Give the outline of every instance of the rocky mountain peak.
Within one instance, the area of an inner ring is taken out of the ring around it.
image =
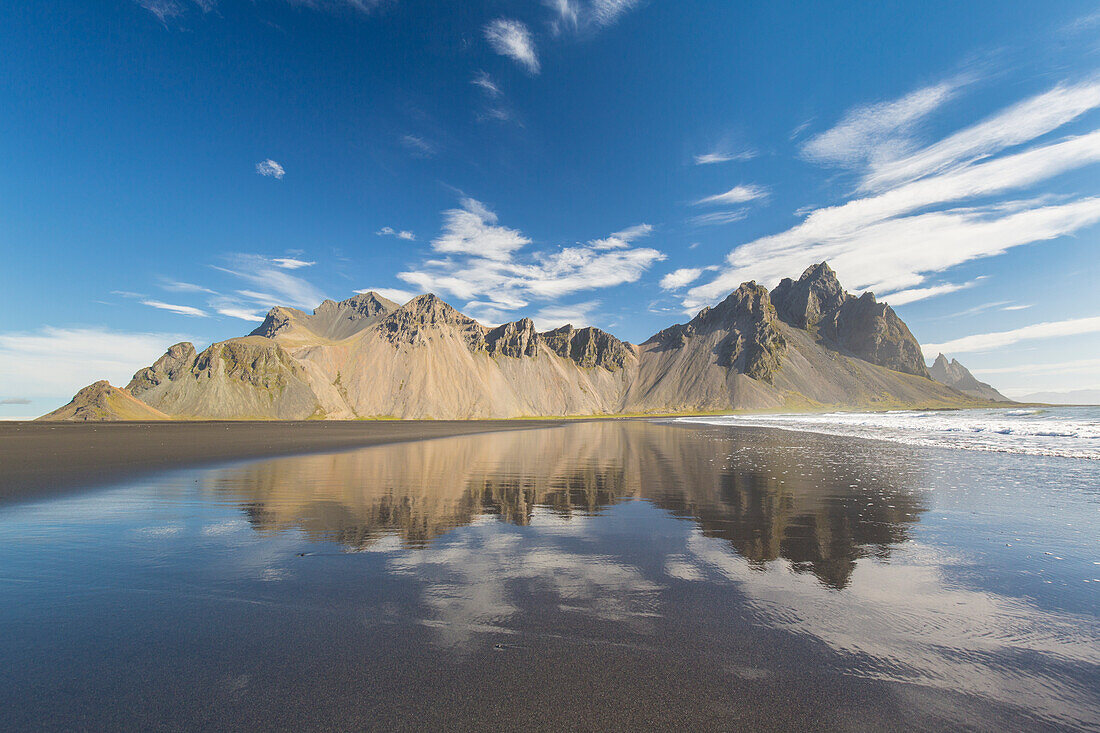
[[[343,309],[366,317],[370,317],[395,310],[399,307],[396,303],[380,296],[373,291],[367,291],[332,305],[337,309]],[[325,301],[324,305],[333,301]],[[319,309],[313,312],[317,314]]]
[[[467,342],[468,346],[475,349],[484,348],[485,328],[475,320],[466,316],[433,294],[429,293],[418,296],[383,318],[378,324],[379,331],[393,344],[404,343],[416,344],[426,342],[430,330],[451,330]]]
[[[334,340],[347,338],[367,328],[380,318],[398,308],[395,303],[368,291],[339,302],[327,299],[309,314],[294,308],[276,306],[269,311],[264,321],[248,335],[276,339],[301,339],[303,327],[307,336],[311,334]]]
[[[767,289],[753,281],[742,284],[720,303],[702,315],[701,321],[705,323],[723,322],[740,318],[747,315],[756,318],[764,318],[772,306]]]
[[[767,289],[753,281],[742,284],[717,306],[702,309],[689,323],[677,325],[658,333],[645,343],[657,343],[664,349],[683,348],[692,338],[718,339],[713,348],[720,366],[769,383],[780,366],[787,347],[786,341],[778,329],[778,319]]]
[[[138,396],[160,384],[171,381],[190,371],[197,359],[197,352],[192,342],[180,342],[170,347],[152,366],[144,368],[135,373],[132,379],[126,388],[131,394]]]
[[[841,307],[849,297],[840,284],[835,272],[823,261],[806,269],[797,281],[793,281],[789,278],[784,278],[771,293],[771,299],[780,318],[784,321],[798,328],[807,329],[814,328],[821,320]]]
[[[396,310],[390,315],[398,320],[412,322],[423,325],[454,324],[465,324],[476,321],[472,318],[465,316],[434,293],[427,293],[417,296]]]
[[[506,323],[489,330],[485,337],[486,347],[490,354],[518,358],[524,356],[536,356],[538,348],[538,335],[533,321],[528,317],[514,322]]]
[[[594,327],[574,329],[572,325],[568,324],[559,328],[539,334],[540,341],[561,357],[570,359],[582,367],[591,368],[600,367],[612,372],[622,368],[636,356],[633,348],[610,334]]]
[[[806,269],[797,281],[783,279],[770,294],[780,320],[796,328],[814,331],[823,339],[867,361],[895,370],[924,377],[929,375],[919,345],[905,324],[886,303],[877,302],[873,293],[865,292],[857,298],[843,290],[835,272],[823,261]]]
[[[269,310],[263,322],[248,335],[261,336],[268,338],[274,338],[279,333],[289,328],[292,322],[293,313],[292,310],[281,306],[275,306]]]

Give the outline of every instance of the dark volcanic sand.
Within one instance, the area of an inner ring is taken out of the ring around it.
[[[552,426],[563,421],[545,420],[491,420],[483,421],[209,421],[130,423],[0,422],[0,502],[37,493],[102,484],[158,469],[267,456],[313,453],[421,439]]]
[[[634,421],[594,421],[541,430],[514,430],[160,472],[50,498],[24,497],[0,508],[0,730],[324,729],[437,730],[1075,730],[1100,728],[1100,502],[1093,461],[915,448],[863,440],[754,429],[685,427]],[[349,426],[348,430],[386,431],[395,425]]]

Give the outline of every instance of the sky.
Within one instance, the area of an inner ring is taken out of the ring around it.
[[[871,291],[892,304],[933,358],[941,350],[1010,396],[1100,387],[1100,2],[722,2],[655,0],[205,0],[45,0],[0,6],[0,417],[42,415],[97,378],[121,385],[176,341],[211,342],[248,333],[274,304],[308,309],[370,289],[400,302],[429,290],[485,324],[532,317],[540,327],[595,325],[634,343],[719,301],[745,280],[769,285],[827,260],[850,292]]]

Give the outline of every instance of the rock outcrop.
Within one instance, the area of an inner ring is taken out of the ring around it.
[[[306,369],[276,340],[258,336],[250,336],[215,343],[197,355],[191,343],[176,344],[151,367],[139,371],[126,388],[130,393],[155,409],[184,418],[237,419],[304,419],[322,415],[326,412],[313,389]]]
[[[781,318],[793,327],[813,332],[836,348],[850,353],[858,358],[893,370],[928,378],[928,373],[919,344],[908,328],[888,304],[877,302],[873,293],[867,292],[857,298],[843,290],[832,268],[823,262],[807,269],[796,282],[785,278],[772,292],[772,299]]]
[[[845,303],[849,297],[840,284],[833,270],[824,262],[807,268],[797,282],[785,277],[774,289],[770,295],[779,317],[796,328],[805,329],[814,329],[822,319],[832,317]]]
[[[785,279],[771,292],[754,282],[744,283],[717,306],[702,309],[691,321],[661,331],[637,347],[596,328],[566,326],[540,333],[529,318],[489,328],[428,293],[401,306],[368,292],[341,302],[325,301],[311,314],[292,308],[274,308],[250,336],[215,343],[198,354],[191,343],[176,344],[151,366],[136,372],[124,395],[143,401],[151,411],[184,418],[239,419],[469,418],[839,407],[959,406],[1001,397],[996,393],[973,393],[931,380],[914,336],[891,308],[868,292],[859,297],[846,293],[825,262],[807,269],[797,281]]]
[[[168,415],[149,406],[131,395],[128,391],[114,387],[106,380],[101,380],[80,390],[68,404],[37,419],[57,421],[155,421],[171,419]]]
[[[485,336],[486,345],[490,354],[515,358],[532,357],[538,354],[539,338],[532,319],[526,318],[515,322],[507,323],[492,329]]]
[[[932,379],[940,383],[951,387],[965,394],[978,399],[1000,402],[1007,402],[1011,401],[987,383],[977,380],[966,367],[953,358],[949,363],[944,354],[940,353],[935,360],[929,372]]]
[[[630,345],[599,329],[592,327],[574,329],[572,325],[566,325],[539,335],[540,340],[552,351],[559,356],[570,360],[582,368],[602,368],[612,372],[626,367],[629,362],[636,357]]]

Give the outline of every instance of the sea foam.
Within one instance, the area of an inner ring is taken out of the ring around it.
[[[678,421],[722,425],[761,427],[885,440],[899,443],[960,449],[1091,459],[1100,459],[1100,407],[1067,407],[1039,409],[997,409],[934,411],[844,412],[821,414],[784,414],[687,417]]]

